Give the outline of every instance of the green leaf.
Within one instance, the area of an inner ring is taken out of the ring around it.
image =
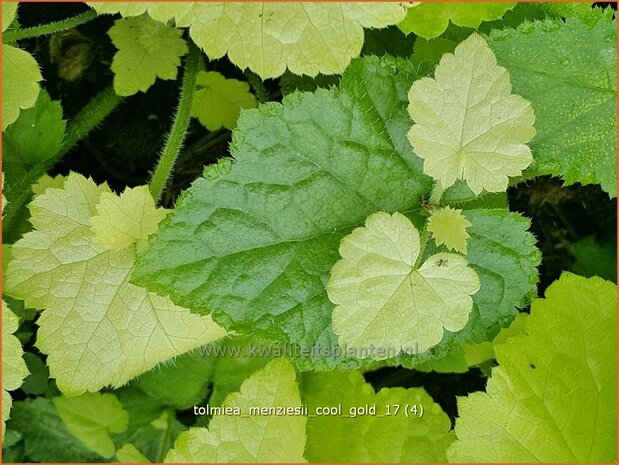
[[[86,393],[75,398],[56,397],[53,400],[59,415],[70,432],[76,437],[82,441],[87,448],[106,458],[111,458],[115,453],[116,449],[109,433],[123,433],[128,427],[129,416],[115,396],[109,393]]]
[[[507,190],[508,176],[518,176],[532,161],[531,151],[526,144],[536,134],[533,125],[535,117],[530,103],[521,97],[511,93],[511,85],[507,69],[497,65],[495,56],[481,36],[474,34],[457,46],[453,54],[444,55],[436,69],[434,79],[426,77],[416,81],[410,89],[408,109],[415,123],[407,134],[415,151],[424,161],[424,172],[439,181],[443,187],[450,187],[458,179],[464,179],[475,194],[479,194],[484,189],[489,192],[499,192]]]
[[[507,327],[518,313],[517,308],[525,308],[537,294],[538,268],[541,260],[541,254],[535,245],[537,241],[529,231],[530,221],[518,214],[502,209],[482,210],[464,210],[464,215],[472,224],[467,230],[469,234],[467,260],[479,277],[481,285],[479,292],[473,296],[475,306],[464,330],[456,336],[456,340],[469,343],[474,343],[492,340],[501,327]]]
[[[427,372],[433,371],[441,373],[464,373],[468,371],[471,366],[480,365],[496,358],[494,348],[498,344],[504,342],[507,338],[524,333],[524,325],[527,315],[524,313],[518,313],[515,317],[510,326],[501,329],[493,340],[474,344],[463,343],[460,347],[455,347],[444,357],[432,360],[420,365],[415,366],[415,370]]]
[[[235,415],[214,415],[207,428],[193,428],[180,435],[175,445],[166,458],[166,462],[202,463],[207,462],[304,462],[303,454],[306,440],[305,433],[306,417],[298,415],[270,415],[250,414],[250,409],[257,407],[280,407],[301,408],[301,400],[293,366],[285,359],[281,358],[272,361],[264,368],[254,374],[241,385],[240,392],[229,395],[224,402],[224,406],[238,408],[243,416]]]
[[[129,422],[127,430],[123,433],[111,435],[117,448],[117,452],[130,442],[142,455],[152,462],[161,463],[167,453],[173,445],[179,433],[187,428],[177,420],[173,410],[168,409],[163,405],[137,388],[130,386],[114,391],[123,408],[129,413]]]
[[[430,192],[432,181],[421,173],[421,161],[414,155],[405,134],[411,123],[406,111],[407,92],[415,75],[411,64],[403,60],[371,57],[356,61],[344,75],[341,90],[287,96],[283,105],[269,104],[242,113],[231,149],[236,160],[226,172],[212,171],[182,195],[173,213],[165,219],[139,260],[132,279],[200,313],[212,312],[215,320],[241,334],[253,334],[265,340],[286,341],[301,348],[335,351],[340,348],[330,325],[333,307],[324,290],[331,268],[338,259],[339,241],[375,211],[404,212],[420,227],[419,201]],[[492,339],[501,325],[507,326],[516,313],[514,306],[524,304],[528,295],[534,293],[539,259],[534,238],[527,232],[528,221],[502,210],[474,213],[479,225],[477,238],[468,241],[470,263],[481,263],[481,290],[474,298],[473,319],[465,334],[476,341]],[[294,362],[303,369],[324,369],[337,365],[353,368],[361,362],[335,356],[327,358],[319,356],[294,358]],[[457,187],[444,192],[447,203]],[[496,251],[496,242],[508,245]],[[503,279],[515,281],[507,288]]]
[[[494,3],[490,2],[478,3],[436,3],[422,2],[408,9],[405,19],[397,25],[406,34],[414,33],[419,36],[428,39],[440,36],[447,28],[450,21],[455,25],[471,28],[478,28],[483,21],[492,21],[501,18],[506,12],[516,6],[515,2]]]
[[[114,88],[117,94],[123,96],[129,96],[141,91],[146,92],[154,83],[157,78],[168,80],[177,79],[177,69],[181,61],[180,57],[188,53],[187,43],[182,38],[182,31],[156,21],[145,15],[134,18],[117,20],[108,33],[118,51],[114,56],[111,68],[114,73]]]
[[[103,215],[105,209],[97,209],[112,195],[105,184],[100,186],[78,174],[69,174],[62,189],[49,188],[35,198],[30,206],[34,231],[28,233],[11,248],[13,258],[8,266],[5,291],[14,297],[25,300],[27,306],[44,310],[38,320],[37,347],[48,356],[47,360],[51,375],[65,394],[75,395],[88,391],[95,391],[109,384],[119,386],[163,361],[224,336],[225,332],[208,317],[200,317],[172,304],[169,299],[157,296],[129,283],[128,278],[134,265],[136,250],[132,245],[118,250],[112,250],[98,244],[90,221],[96,214]],[[128,211],[143,220],[134,229],[145,235],[150,231],[150,219],[154,213],[142,196],[139,205],[131,204],[133,196],[126,192],[117,205],[117,211],[108,213],[121,217]],[[136,188],[134,193],[146,188]]]
[[[397,3],[268,3],[205,3],[164,4],[104,2],[88,2],[100,13],[112,13],[119,12],[124,16],[136,16],[148,11],[149,16],[163,22],[174,19],[177,27],[189,27],[190,34],[195,43],[203,49],[210,59],[220,58],[227,54],[232,63],[243,69],[249,68],[265,79],[282,75],[287,67],[292,73],[313,76],[320,74],[338,74],[344,71],[351,59],[359,55],[363,44],[363,28],[381,28],[400,22],[405,16],[405,7]]]
[[[198,351],[181,355],[181,356],[155,368],[139,377],[134,383],[143,391],[163,404],[171,406],[177,409],[185,409],[200,403],[207,395],[207,387],[213,377],[215,360],[201,355]]]
[[[546,298],[533,301],[530,317],[526,320],[526,334],[511,338],[495,348],[499,366],[493,370],[485,392],[474,393],[459,400],[459,415],[455,430],[458,437],[448,454],[450,460],[460,462],[480,461],[489,462],[536,462],[559,463],[590,462],[609,463],[616,459],[616,361],[617,290],[615,285],[598,278],[584,278],[566,273],[546,290]]]
[[[148,186],[141,186],[134,188],[128,188],[119,195],[108,192],[102,192],[95,208],[97,213],[90,219],[91,230],[94,234],[93,241],[100,246],[114,250],[121,250],[135,244],[140,248],[145,244],[147,237],[156,231],[159,223],[167,214],[166,210],[156,207],[155,202],[150,193]]]
[[[472,295],[479,291],[480,280],[461,255],[450,253],[440,253],[430,256],[424,263],[418,261],[421,250],[419,232],[406,217],[398,213],[391,215],[380,211],[367,218],[364,227],[358,228],[342,240],[339,251],[342,258],[332,268],[327,290],[330,299],[336,306],[333,312],[333,330],[338,336],[340,345],[355,350],[358,358],[386,359],[403,352],[415,355],[424,352],[442,341],[444,330],[457,332],[465,326],[473,305]]]
[[[571,271],[579,275],[586,277],[597,276],[610,281],[616,282],[617,276],[617,249],[615,241],[597,241],[594,236],[588,236],[571,245],[571,252],[576,259]]]
[[[49,370],[43,360],[39,356],[28,352],[24,354],[24,359],[30,374],[26,377],[21,388],[26,394],[42,395],[47,391],[49,382]]]
[[[234,338],[225,341],[220,344],[220,348],[229,351],[216,357],[214,361],[213,387],[213,391],[209,399],[209,405],[214,406],[220,406],[229,393],[238,391],[242,383],[252,374],[265,366],[272,358],[248,353],[249,343],[256,344],[250,338],[249,341],[238,338]]]
[[[15,402],[11,423],[23,436],[25,451],[28,461],[65,463],[67,462],[88,463],[105,461],[105,459],[90,450],[78,439],[69,432],[65,424],[59,417],[53,400],[42,397]]]
[[[598,22],[592,28],[577,19],[538,21],[521,25],[518,30],[496,31],[488,39],[499,63],[509,69],[514,92],[531,101],[535,112],[538,135],[530,144],[535,160],[524,176],[548,174],[562,177],[566,183],[599,184],[613,198],[616,193],[616,23],[608,14],[600,14]]]
[[[12,23],[15,20],[18,6],[18,2],[2,2],[2,32],[6,31]]]
[[[39,178],[32,186],[32,190],[34,194],[38,195],[42,194],[49,188],[64,189],[65,177],[61,175],[57,175],[53,178],[46,174]]]
[[[197,77],[197,88],[192,105],[191,112],[193,116],[198,118],[201,124],[205,126],[209,131],[215,131],[223,127],[230,129],[235,128],[241,109],[246,108],[254,108],[257,104],[255,97],[250,92],[248,83],[232,79],[226,79],[221,73],[200,71]]]
[[[359,372],[344,372],[334,371],[329,373],[305,374],[301,383],[303,400],[308,406],[310,416],[319,408],[342,405],[342,415],[330,416],[311,416],[307,423],[307,436],[306,457],[310,462],[379,463],[446,462],[446,450],[455,438],[448,417],[423,389],[385,388],[376,393]],[[350,409],[375,405],[375,414],[349,418]],[[414,405],[419,413],[421,405],[425,413],[420,417],[411,413]],[[407,406],[409,410],[407,417],[404,410]]]
[[[6,44],[2,44],[2,93],[3,97],[2,102],[2,130],[4,131],[9,125],[17,120],[20,110],[29,108],[35,105],[40,89],[39,82],[43,79],[37,63],[33,56],[29,53],[21,49]]]
[[[5,422],[10,416],[10,412],[12,401],[9,391],[17,390],[29,373],[28,369],[23,358],[23,350],[20,341],[12,334],[17,331],[19,324],[19,319],[8,307],[8,305],[2,300],[2,422],[2,436],[4,441],[4,434]]]
[[[62,146],[67,121],[63,120],[63,112],[59,101],[52,101],[48,93],[42,89],[33,107],[21,112],[18,119],[5,130],[2,139],[3,168],[7,174],[10,186],[18,181],[36,166],[48,160],[58,153]]]
[[[132,279],[201,313],[212,312],[216,321],[242,334],[252,333],[267,339],[284,340],[303,346],[338,347],[330,325],[333,306],[324,291],[330,269],[338,258],[337,250],[341,239],[376,211],[409,211],[416,208],[422,196],[430,191],[431,181],[421,173],[421,163],[413,153],[404,133],[410,122],[405,110],[406,92],[414,76],[412,66],[404,60],[368,58],[356,62],[344,76],[341,92],[320,90],[315,94],[292,94],[281,104],[270,103],[242,113],[230,148],[236,161],[226,173],[218,172],[196,181],[181,197],[174,212],[165,220],[139,259]],[[373,86],[375,80],[381,83],[380,87]]]
[[[431,232],[436,244],[440,245],[444,244],[450,250],[454,250],[466,254],[467,250],[466,239],[470,237],[466,231],[471,224],[462,214],[462,210],[452,208],[448,206],[444,208],[434,210],[428,220],[427,230]]]
[[[136,446],[130,443],[127,443],[121,448],[116,451],[116,457],[119,463],[151,463],[136,447]]]

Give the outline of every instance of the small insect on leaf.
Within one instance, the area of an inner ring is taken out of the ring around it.
[[[372,354],[362,349],[372,346],[383,348],[393,356],[401,352],[409,353],[412,347],[421,354],[440,342],[445,329],[454,332],[461,330],[467,322],[473,303],[471,296],[479,290],[480,282],[476,273],[462,256],[449,253],[439,253],[432,256],[423,264],[416,266],[417,259],[421,252],[419,233],[411,221],[402,214],[379,212],[368,217],[364,226],[356,229],[342,240],[340,247],[341,260],[334,265],[327,288],[329,299],[337,305],[333,312],[333,329],[338,336],[340,344],[358,349],[359,357],[386,358],[377,352]]]

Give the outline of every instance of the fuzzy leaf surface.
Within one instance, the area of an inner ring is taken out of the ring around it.
[[[549,174],[562,177],[566,183],[599,184],[612,197],[616,197],[616,128],[617,124],[616,105],[616,22],[607,14],[598,13],[598,22],[593,27],[575,18],[547,20],[524,24],[517,30],[498,31],[488,37],[490,46],[496,55],[499,64],[509,69],[514,92],[530,101],[535,112],[537,135],[530,143],[534,161],[525,174],[536,175]]]
[[[467,250],[466,239],[470,237],[466,231],[471,224],[462,214],[461,210],[452,208],[448,206],[434,211],[428,220],[427,228],[431,233],[437,245],[444,244],[450,250],[455,250],[465,254]]]
[[[318,90],[316,94],[292,94],[281,104],[269,104],[242,113],[231,149],[235,162],[194,183],[181,197],[174,212],[164,220],[140,258],[132,279],[152,290],[169,296],[179,304],[201,313],[212,313],[217,322],[242,334],[252,334],[269,341],[285,341],[303,347],[339,348],[330,324],[333,307],[324,290],[332,267],[338,259],[339,241],[377,211],[415,212],[423,195],[428,196],[432,184],[430,178],[422,174],[421,160],[414,155],[405,134],[411,123],[406,110],[407,92],[416,76],[409,61],[374,57],[356,61],[343,77],[341,90]],[[482,281],[471,316],[484,319],[482,324],[472,324],[461,337],[488,340],[495,336],[487,330],[509,323],[515,314],[514,306],[523,305],[535,288],[539,256],[525,220],[499,209],[474,213],[469,222],[479,222],[476,236],[468,241],[469,262],[485,269],[474,268]],[[335,365],[356,366],[358,361],[312,357],[294,361],[304,369],[325,369]],[[413,213],[408,216],[420,226],[422,220]],[[493,250],[497,240],[506,245],[499,250]]]
[[[102,195],[110,191],[106,185],[99,186],[78,174],[70,174],[65,182],[64,189],[48,188],[30,204],[31,220],[35,230],[28,233],[12,247],[13,257],[7,271],[6,292],[25,301],[27,306],[44,310],[38,320],[39,327],[37,345],[47,356],[51,375],[65,394],[74,395],[97,390],[109,384],[119,386],[158,363],[223,336],[224,331],[209,318],[190,314],[188,310],[176,306],[168,299],[157,296],[127,282],[134,263],[136,250],[132,245],[118,250],[112,250],[97,244],[90,222],[96,214]]]
[[[447,454],[452,462],[484,462],[609,463],[616,458],[616,328],[617,286],[599,278],[584,278],[565,272],[561,278],[547,289],[545,298],[535,300],[525,324],[525,335],[508,338],[505,343],[494,347],[499,365],[493,371],[485,392],[478,392],[459,399],[459,415],[455,429],[458,439]]]
[[[422,194],[429,192],[431,180],[422,174],[420,160],[413,154],[405,133],[410,123],[405,108],[407,91],[414,76],[412,67],[404,60],[370,58],[357,61],[345,75],[342,90],[318,90],[316,94],[291,94],[280,104],[272,103],[242,113],[230,148],[235,161],[227,171],[220,170],[195,182],[181,197],[174,212],[165,219],[139,260],[132,279],[201,313],[212,312],[216,321],[241,333],[252,333],[271,340],[283,340],[303,346],[337,347],[337,341],[330,327],[332,308],[325,291],[330,269],[337,260],[340,240],[375,211],[409,211],[417,207]],[[382,82],[378,88],[367,84],[374,80]]]

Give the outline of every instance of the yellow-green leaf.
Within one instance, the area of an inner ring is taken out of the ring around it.
[[[6,293],[25,301],[27,306],[44,310],[38,320],[37,347],[48,356],[47,364],[61,391],[68,395],[77,395],[87,391],[96,391],[107,385],[119,386],[163,361],[219,338],[226,332],[209,318],[192,314],[187,309],[176,306],[166,297],[160,297],[128,282],[135,260],[136,248],[132,245],[119,249],[111,249],[97,243],[91,224],[92,216],[106,212],[109,225],[118,225],[129,211],[137,218],[149,217],[147,228],[142,224],[128,228],[134,238],[136,229],[143,234],[149,233],[155,213],[143,198],[143,189],[131,190],[129,194],[112,202],[109,188],[77,174],[69,174],[62,189],[50,187],[35,197],[30,206],[33,229],[12,246],[13,258],[9,264],[6,277]],[[117,206],[119,211],[111,215],[111,205]],[[99,202],[108,207],[97,212]],[[103,234],[102,221],[98,224],[99,234]],[[110,232],[113,238],[119,231],[112,228]],[[137,193],[136,204],[131,203]]]
[[[150,460],[141,453],[139,449],[132,443],[126,443],[121,448],[116,451],[116,457],[120,463],[150,463]]]
[[[448,452],[449,461],[504,463],[524,462],[557,463],[611,463],[616,461],[617,415],[617,288],[615,284],[596,277],[587,279],[569,273],[565,273],[546,290],[545,298],[533,300],[530,316],[525,319],[525,334],[511,337],[495,347],[498,366],[493,369],[485,392],[476,392],[458,400],[458,417],[455,428],[457,439]]]
[[[342,2],[302,3],[222,2],[150,3],[91,2],[87,3],[101,13],[112,13],[119,12],[124,16],[135,16],[147,12],[153,18],[163,22],[174,19],[177,27],[189,27],[192,39],[203,49],[210,59],[220,58],[227,54],[230,60],[241,68],[249,68],[264,78],[281,76],[287,68],[298,75],[337,74],[343,72],[351,59],[359,55],[363,44],[364,34],[363,28],[383,28],[401,21],[405,17],[406,8],[400,3],[377,2],[367,3]]]
[[[484,21],[493,21],[501,18],[506,12],[515,6],[516,2],[464,2],[460,3],[442,2],[419,2],[409,9],[406,18],[397,25],[406,34],[414,33],[419,36],[428,39],[440,36],[447,28],[450,21],[457,26],[476,28]]]
[[[452,208],[448,206],[434,211],[428,220],[427,230],[431,232],[437,245],[444,245],[450,250],[455,250],[462,253],[467,253],[466,239],[470,237],[466,230],[472,224],[462,214],[462,210]]]
[[[215,131],[223,127],[230,129],[235,127],[242,108],[254,108],[257,104],[256,100],[249,90],[249,84],[235,79],[227,79],[218,72],[209,72],[199,71],[197,78],[197,89],[195,93],[191,111],[193,116],[198,118],[201,124],[205,126],[209,131]]]
[[[13,2],[4,1],[6,2],[2,2],[2,32],[6,31],[13,21],[15,19],[18,5],[17,1]]]
[[[471,296],[480,289],[479,276],[469,267],[465,258],[460,255],[449,253],[439,253],[430,257],[422,264],[416,264],[421,251],[419,233],[409,219],[398,213],[377,212],[366,219],[365,226],[356,229],[342,240],[340,247],[341,260],[333,266],[327,288],[329,299],[337,305],[333,312],[333,330],[338,335],[340,346],[355,349],[357,358],[368,358],[383,359],[394,356],[401,352],[415,354],[424,352],[441,341],[445,330],[456,332],[462,329],[467,322],[473,303]]]
[[[114,56],[111,68],[114,73],[114,88],[117,94],[123,96],[132,95],[140,91],[144,92],[153,85],[157,78],[168,80],[177,79],[177,69],[181,61],[180,57],[188,52],[187,44],[182,38],[182,31],[156,21],[147,16],[139,17],[117,20],[114,25],[109,31],[109,35],[118,51]]]
[[[86,393],[80,396],[69,398],[56,396],[53,400],[59,416],[63,421],[70,432],[79,439],[86,447],[104,457],[109,458],[114,455],[116,448],[109,433],[121,433],[127,430],[130,417],[114,394],[108,393],[103,394],[98,393]]]
[[[156,231],[159,223],[166,215],[166,209],[156,207],[154,200],[147,186],[141,186],[134,188],[127,188],[120,196],[107,192],[103,192],[96,207],[97,214],[92,217],[90,222],[94,236],[94,242],[111,250],[117,250],[125,248],[135,243],[139,244],[138,249],[145,243],[148,236]]]
[[[167,455],[165,462],[197,463],[264,462],[285,462],[292,463],[305,462],[303,455],[306,439],[305,429],[307,418],[300,413],[296,415],[257,414],[250,411],[251,407],[284,407],[299,408],[302,404],[293,366],[286,359],[280,358],[272,361],[243,382],[240,391],[227,396],[222,406],[233,409],[238,407],[239,415],[225,415],[215,414],[209,423],[209,428],[193,428],[179,435],[174,447]]]
[[[18,118],[21,109],[26,109],[35,105],[40,89],[39,82],[43,79],[37,63],[33,56],[29,53],[19,48],[2,43],[2,131]]]
[[[495,55],[480,35],[474,34],[457,46],[453,54],[445,54],[436,69],[435,78],[426,77],[414,82],[409,93],[409,111],[415,123],[407,135],[415,151],[424,161],[424,172],[440,182],[444,188],[451,186],[458,179],[464,179],[476,195],[482,191],[499,192],[507,188],[509,176],[518,176],[532,161],[531,151],[526,144],[536,134],[533,125],[535,118],[531,104],[520,96],[511,93],[511,84],[507,70],[497,64]]]
[[[12,401],[9,391],[17,389],[22,385],[23,381],[29,373],[28,369],[22,356],[23,350],[20,341],[12,334],[18,329],[19,323],[19,319],[8,307],[6,303],[2,300],[2,421],[2,437],[4,440],[4,424],[10,416],[10,412]]]

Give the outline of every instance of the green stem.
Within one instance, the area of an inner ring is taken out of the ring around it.
[[[157,456],[156,463],[163,463],[167,453],[171,445],[170,442],[172,436],[171,419],[174,415],[171,410],[167,410],[166,426],[164,432]]]
[[[188,129],[191,116],[191,110],[196,84],[196,79],[200,61],[200,55],[199,51],[195,46],[191,44],[190,51],[185,64],[185,71],[181,88],[179,103],[172,127],[150,182],[150,192],[157,203],[160,199],[162,194],[166,186],[177,158],[183,145],[186,134]]]
[[[61,158],[93,129],[99,124],[119,105],[123,98],[117,95],[112,84],[94,97],[70,122],[67,128],[67,134],[61,150],[53,157],[53,164]]]
[[[72,17],[58,21],[24,29],[10,30],[3,33],[2,38],[4,43],[8,43],[41,36],[54,34],[61,31],[68,30],[92,20],[99,15],[93,10],[91,10]]]
[[[418,269],[426,258],[425,253],[426,246],[430,237],[430,233],[426,227],[422,232],[420,236],[419,254],[415,263],[414,266],[415,269]]]
[[[444,189],[440,181],[436,181],[436,182],[431,193],[428,203],[433,206],[436,207],[440,206],[441,199],[444,192]]]

